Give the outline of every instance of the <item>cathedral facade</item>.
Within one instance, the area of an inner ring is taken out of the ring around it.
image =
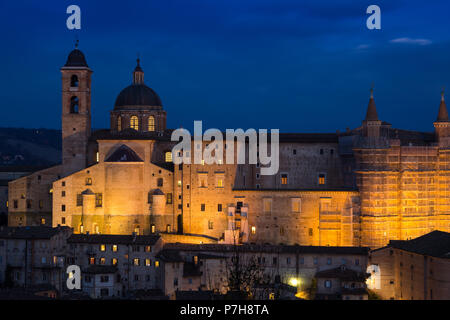
[[[66,63],[62,68],[62,164],[10,182],[8,223],[12,226],[41,224],[72,227],[76,233],[129,234],[159,234],[176,242],[246,243],[329,246],[357,246],[382,247],[390,240],[414,238],[434,230],[450,231],[450,124],[443,94],[433,132],[428,133],[395,129],[388,123],[379,119],[372,91],[364,120],[360,127],[340,133],[307,134],[301,133],[281,133],[279,139],[279,172],[273,176],[261,175],[259,164],[173,164],[171,151],[176,142],[170,141],[173,130],[166,128],[166,112],[157,93],[144,84],[144,72],[138,59],[131,85],[120,91],[110,115],[110,129],[91,132],[91,71],[82,52],[76,48],[69,55]]]

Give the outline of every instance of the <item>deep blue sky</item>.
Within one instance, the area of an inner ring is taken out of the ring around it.
[[[131,73],[135,65],[136,54],[140,53],[146,83],[158,93],[168,114],[168,126],[191,128],[194,120],[204,120],[204,128],[279,128],[283,132],[331,132],[359,126],[365,114],[371,82],[375,83],[375,98],[380,118],[399,128],[431,131],[437,113],[442,85],[450,88],[450,5],[448,1],[396,0],[381,1],[317,0],[220,0],[96,1],[23,1],[1,0],[0,5],[0,56],[1,66],[0,89],[1,109],[0,126],[60,128],[60,69],[74,45],[74,39],[78,35],[81,50],[85,53],[89,66],[94,70],[92,94],[93,126],[97,128],[109,127],[109,113],[120,90],[131,83]],[[82,13],[82,30],[69,32],[66,27],[66,7],[71,4],[80,5]],[[366,28],[366,7],[371,4],[380,5],[382,15],[382,30],[371,31]]]

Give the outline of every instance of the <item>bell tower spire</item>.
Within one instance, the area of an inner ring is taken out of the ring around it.
[[[367,137],[371,137],[376,138],[380,136],[381,121],[379,120],[374,99],[374,88],[373,83],[370,90],[370,96],[368,105],[365,119],[363,122],[363,135]]]

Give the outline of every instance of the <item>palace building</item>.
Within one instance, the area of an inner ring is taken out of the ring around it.
[[[171,129],[166,128],[166,113],[159,95],[146,85],[139,59],[134,70],[131,84],[119,93],[110,115],[110,129],[91,131],[91,71],[82,52],[77,48],[71,52],[62,68],[62,164],[9,182],[9,203],[8,222],[10,226],[44,225],[73,227],[75,233],[160,235],[175,242],[208,243],[241,243],[328,246],[366,246],[374,248],[385,246],[391,240],[405,240],[421,236],[433,230],[450,231],[450,123],[443,92],[433,132],[420,132],[395,129],[388,123],[379,119],[372,91],[365,118],[360,127],[345,132],[312,134],[300,133],[281,133],[279,139],[279,172],[273,176],[261,175],[259,164],[191,164],[173,165],[171,149],[177,142],[171,142]]]

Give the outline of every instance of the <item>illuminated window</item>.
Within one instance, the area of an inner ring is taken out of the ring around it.
[[[92,178],[89,178],[89,177],[85,179],[85,184],[88,185],[92,185]]]
[[[251,232],[252,234],[256,234],[256,227],[254,226],[251,227]]]
[[[155,262],[155,267],[159,267],[159,262],[157,259]]]
[[[145,245],[145,252],[151,252],[151,246],[147,245],[146,247]]]
[[[169,223],[166,227],[166,232],[169,233],[171,232],[171,226]]]
[[[41,224],[44,225],[46,221],[45,218],[41,218]]]
[[[181,180],[178,180],[177,184],[179,188],[180,186],[181,188],[182,183]]]
[[[148,131],[155,131],[155,120],[153,116],[149,116],[148,121]]]
[[[103,244],[101,244],[100,247],[100,251],[106,251],[106,246]]]
[[[95,225],[94,230],[95,233],[97,234],[101,233],[99,231],[99,226],[97,225]]]
[[[207,179],[207,174],[205,173],[199,173],[198,176],[198,184],[200,188],[206,188],[208,186]]]
[[[112,245],[112,250],[113,252],[117,252],[118,248],[117,245]]]
[[[99,152],[96,152],[96,162],[99,162]]]
[[[165,162],[172,162],[172,153],[171,151],[167,151],[166,153],[165,151]]]
[[[103,257],[101,258],[100,259],[100,264],[103,265],[106,263],[106,259]]]
[[[131,128],[137,131],[139,130],[139,121],[137,116],[132,116],[130,119],[130,128]]]
[[[283,185],[287,185],[288,181],[288,174],[284,173],[286,174],[281,174],[281,184]]]
[[[166,196],[166,203],[168,204],[172,204],[172,193],[167,193]]]
[[[135,266],[139,266],[140,263],[139,258],[135,258],[133,259],[133,263]]]
[[[151,233],[155,233],[156,232],[156,228],[154,224],[152,224],[151,227]]]
[[[145,266],[151,266],[151,260],[147,258],[146,260],[145,258]]]
[[[84,232],[84,227],[85,226],[81,225],[79,227],[79,232],[82,233]]]
[[[96,193],[95,196],[95,201],[96,207],[102,207],[102,193]]]
[[[141,234],[140,233],[140,227],[138,226],[137,225],[134,229],[134,233],[137,235]]]
[[[326,174],[322,173],[321,172],[318,176],[318,184],[320,185],[324,185],[326,182]]]
[[[118,262],[117,258],[112,258],[111,264],[114,266],[116,266]]]
[[[122,120],[121,116],[118,116],[117,121],[117,130],[120,131],[122,130]]]
[[[91,265],[95,265],[95,257],[90,257],[89,260],[89,264]]]

